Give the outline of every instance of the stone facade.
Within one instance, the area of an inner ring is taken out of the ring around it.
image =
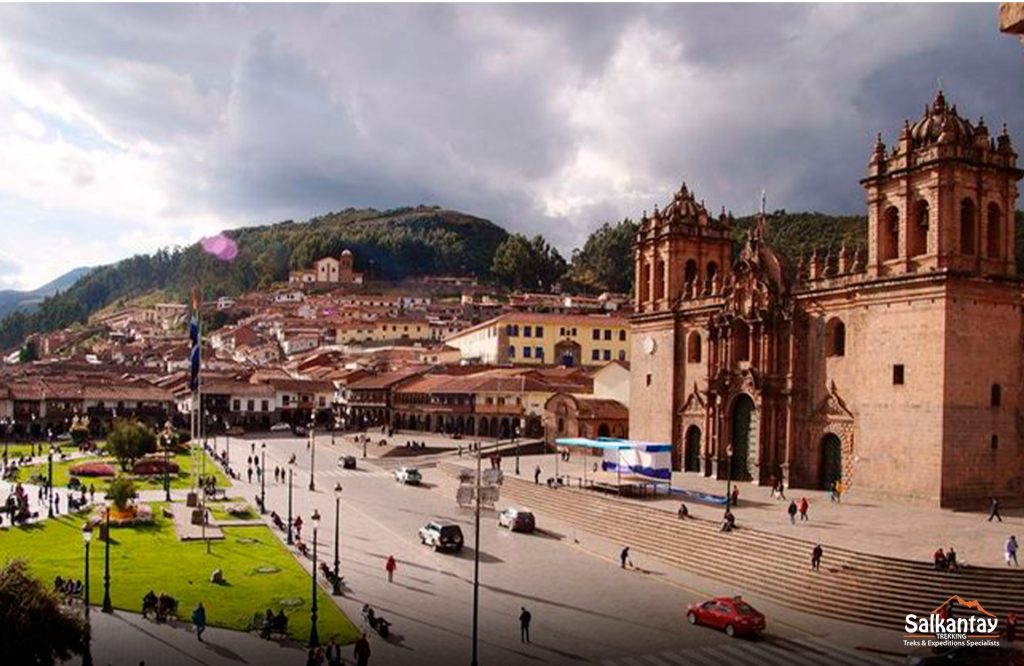
[[[863,183],[868,203],[868,252],[813,256],[788,274],[770,245],[763,213],[735,262],[731,259],[732,235],[727,217],[711,218],[684,185],[666,210],[643,216],[636,243],[637,313],[632,320],[630,432],[635,439],[673,442],[675,468],[711,476],[769,483],[775,477],[795,487],[829,487],[837,478],[852,487],[952,507],[978,506],[994,494],[1011,503],[1024,497],[1024,436],[1020,400],[1024,368],[1022,292],[1014,261],[1014,214],[1020,170],[1007,132],[991,139],[982,120],[975,124],[961,118],[940,92],[919,121],[905,125],[893,150],[877,139]]]

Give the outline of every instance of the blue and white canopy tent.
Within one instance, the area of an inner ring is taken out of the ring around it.
[[[671,487],[671,444],[602,437],[597,439],[583,438],[556,438],[556,444],[560,446],[581,448],[584,454],[583,483],[587,483],[586,477],[587,471],[586,455],[589,450],[598,449],[602,450],[602,462],[601,469],[606,472],[616,472],[617,486],[621,487],[623,475],[646,484],[665,484]]]

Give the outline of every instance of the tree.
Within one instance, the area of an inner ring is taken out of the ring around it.
[[[623,293],[632,293],[634,276],[633,245],[637,231],[637,225],[628,218],[614,225],[606,223],[589,235],[582,248],[573,251],[569,276],[570,281],[578,288],[590,291],[609,291]]]
[[[547,291],[563,277],[567,266],[563,257],[539,234],[531,240],[520,234],[514,234],[507,237],[495,252],[491,270],[492,276],[500,283],[511,288],[529,291],[538,290]]]
[[[135,420],[118,420],[107,438],[107,449],[119,462],[123,470],[127,470],[141,457],[156,450],[156,436],[149,428]]]
[[[27,340],[20,350],[19,355],[19,363],[29,363],[39,359],[38,351],[36,343],[34,340]]]
[[[0,570],[0,652],[5,663],[39,666],[49,666],[83,653],[88,645],[90,631],[88,625],[80,614],[65,607],[45,584],[29,575],[26,562],[14,559]]]

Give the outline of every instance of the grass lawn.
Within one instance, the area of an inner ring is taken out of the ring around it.
[[[79,459],[53,463],[53,482],[55,487],[66,487],[71,479],[70,468],[81,463],[100,460],[111,463],[117,470],[120,466],[114,459],[102,456],[88,456]],[[172,455],[172,460],[178,464],[180,469],[178,475],[171,477],[171,489],[186,489],[192,486],[191,463],[190,453],[185,452]],[[215,475],[218,488],[223,488],[229,485],[228,479],[209,456],[204,452],[206,475]],[[154,490],[163,488],[163,475],[148,477],[134,477],[137,490]],[[35,474],[47,475],[47,463],[19,468],[18,479],[23,482],[28,482]],[[106,491],[110,478],[81,477],[81,481],[87,486],[91,483],[99,490]]]
[[[159,504],[155,504],[156,524],[145,527],[112,529],[111,556],[111,596],[114,607],[138,613],[141,609],[141,599],[149,589],[178,598],[180,620],[190,623],[191,613],[200,600],[206,608],[208,625],[244,631],[254,613],[282,609],[289,618],[289,634],[303,642],[309,635],[311,579],[283,544],[265,527],[226,528],[224,541],[213,541],[209,555],[203,542],[180,542],[175,536],[172,521],[162,517]],[[49,586],[56,576],[84,578],[84,549],[81,533],[84,516],[63,516],[28,527],[0,530],[0,564],[16,557],[26,559],[32,572]],[[355,627],[322,589],[318,589],[318,626],[323,642],[334,636],[344,643],[353,642],[358,635]],[[101,604],[103,595],[104,543],[94,537],[90,554],[90,598],[94,604]],[[223,570],[227,585],[209,583],[210,574],[217,568]]]
[[[229,498],[223,501],[209,502],[208,500],[207,506],[216,521],[233,520],[250,520],[259,518],[258,512],[250,505],[245,500],[237,498]],[[230,514],[226,509],[229,505],[242,504],[246,506],[246,512],[238,514]]]

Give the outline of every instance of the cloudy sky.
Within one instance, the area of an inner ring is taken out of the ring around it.
[[[740,215],[756,208],[760,188],[767,188],[770,208],[858,213],[864,209],[859,183],[876,131],[892,141],[904,118],[917,118],[939,82],[962,113],[996,128],[1007,120],[1019,146],[1024,143],[1024,47],[997,31],[997,5],[800,5],[638,5],[279,6],[273,5],[1,6],[0,14],[0,287],[33,288],[67,270],[196,240],[223,228],[306,216],[347,207],[439,204],[489,218],[510,230],[545,234],[568,255],[590,229],[665,201],[684,179],[715,211],[723,205]]]

